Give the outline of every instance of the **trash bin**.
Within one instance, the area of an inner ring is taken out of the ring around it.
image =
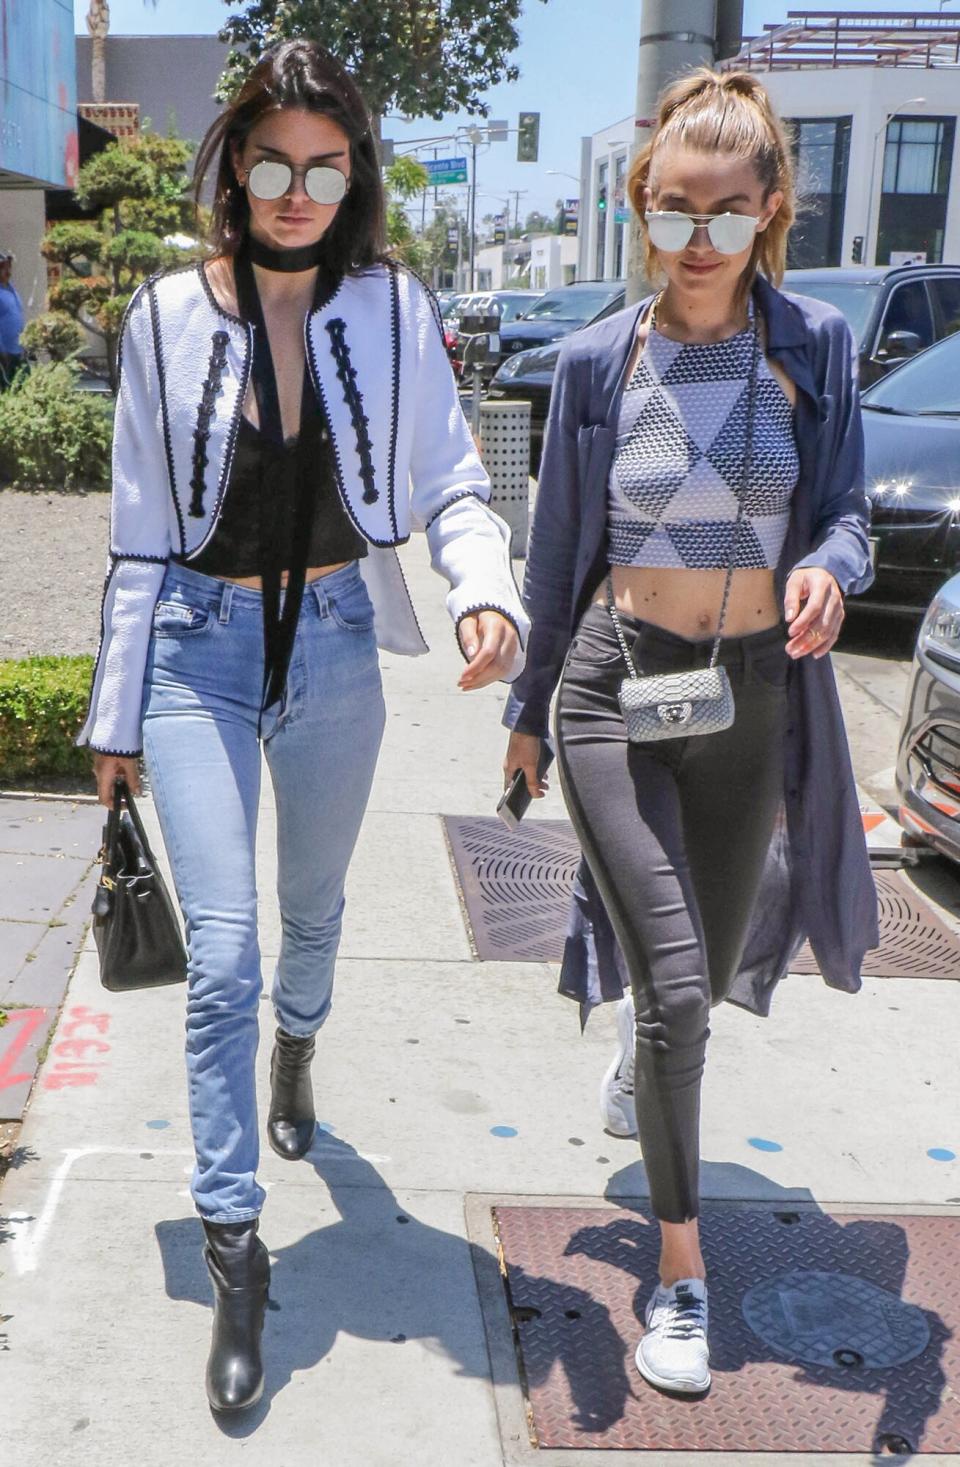
[[[491,506],[508,524],[513,534],[512,550],[513,556],[526,556],[528,536],[531,405],[528,401],[487,401],[480,404],[480,453],[492,485]]]

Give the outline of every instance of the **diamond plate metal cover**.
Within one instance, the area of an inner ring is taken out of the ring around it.
[[[703,1208],[699,1224],[710,1276],[711,1391],[698,1399],[668,1396],[645,1384],[633,1362],[644,1306],[656,1283],[659,1234],[653,1216],[640,1204],[634,1209],[498,1206],[493,1210],[523,1383],[539,1448],[825,1453],[955,1453],[960,1445],[960,1219],[938,1216],[844,1215],[717,1205]]]
[[[485,960],[561,961],[569,898],[581,853],[570,822],[527,820],[513,833],[495,818],[445,816],[444,823],[467,910],[478,957]],[[881,944],[865,956],[863,975],[874,977],[960,978],[960,943],[902,872],[875,869]],[[805,945],[790,967],[793,973],[820,972],[810,947]]]

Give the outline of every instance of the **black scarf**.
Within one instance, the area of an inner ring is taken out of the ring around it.
[[[284,482],[274,486],[263,477],[260,487],[260,533],[264,644],[264,672],[261,714],[283,699],[304,591],[311,530],[318,486],[317,463],[308,461],[305,428],[308,416],[319,408],[306,362],[301,392],[299,434],[295,447],[285,447],[276,378],[266,327],[247,240],[233,259],[239,314],[253,329],[252,376],[261,432],[279,451],[276,458]],[[332,293],[333,283],[322,266],[318,272],[311,310],[315,310]],[[284,567],[283,505],[292,505],[293,529],[290,564]],[[288,577],[282,611],[280,607],[282,570],[287,569]]]

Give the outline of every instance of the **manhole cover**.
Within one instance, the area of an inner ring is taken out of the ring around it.
[[[839,1365],[851,1368],[881,1369],[907,1362],[924,1351],[931,1334],[923,1311],[865,1280],[846,1274],[798,1270],[760,1283],[748,1291],[741,1306],[744,1317],[753,1332],[786,1357],[826,1366]]]
[[[580,857],[579,847],[569,822],[526,820],[517,832],[509,831],[495,818],[445,816],[444,821],[479,957],[486,960],[561,961],[569,898]],[[960,978],[960,942],[900,871],[875,869],[881,944],[866,954],[862,973],[872,977]],[[790,966],[794,973],[819,972],[813,953],[806,944]]]
[[[633,1363],[644,1309],[657,1277],[659,1228],[645,1203],[613,1209],[499,1205],[493,1210],[520,1372],[538,1447],[686,1451],[748,1452],[885,1454],[894,1442],[917,1454],[954,1452],[960,1439],[960,1219],[934,1215],[830,1215],[809,1207],[787,1210],[717,1203],[704,1205],[699,1223],[710,1274],[711,1392],[695,1401],[663,1395],[644,1384]]]

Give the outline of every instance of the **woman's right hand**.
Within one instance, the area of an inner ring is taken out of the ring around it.
[[[99,753],[95,753],[93,763],[99,802],[108,807],[112,807],[114,799],[114,785],[118,779],[123,779],[133,795],[140,796],[141,786],[139,771],[139,761],[135,758]]]
[[[537,773],[541,751],[541,739],[537,736],[511,732],[503,768],[505,778],[504,787],[508,786],[519,768],[523,769],[530,794],[535,799],[542,798],[549,788],[547,782],[538,780]]]

